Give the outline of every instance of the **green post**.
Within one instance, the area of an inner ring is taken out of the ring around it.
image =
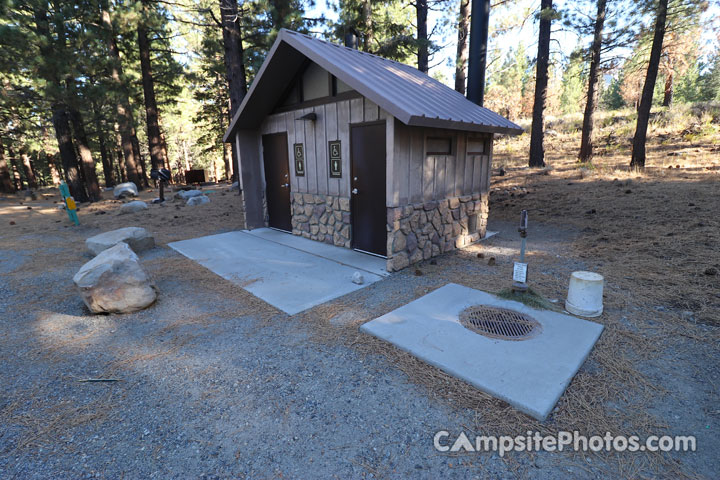
[[[79,225],[79,219],[77,215],[77,209],[76,204],[73,198],[70,194],[68,185],[62,181],[59,187],[61,195],[65,204],[67,213],[69,218],[75,225]]]

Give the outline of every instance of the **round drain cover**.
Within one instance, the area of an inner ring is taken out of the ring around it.
[[[480,305],[468,307],[461,312],[459,318],[461,325],[474,332],[487,337],[506,340],[525,340],[533,337],[542,330],[539,322],[527,315],[519,312],[507,309]]]

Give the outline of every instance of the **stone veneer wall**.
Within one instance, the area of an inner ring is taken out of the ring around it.
[[[388,207],[387,212],[387,248],[388,252],[387,271],[396,271],[404,268],[413,263],[433,257],[456,248],[461,248],[476,242],[485,236],[488,212],[488,194],[474,194],[435,201],[397,207]]]
[[[328,195],[320,195],[297,193],[293,193],[291,198],[292,208],[292,234],[301,235],[306,238],[348,248],[351,246],[350,198]]]

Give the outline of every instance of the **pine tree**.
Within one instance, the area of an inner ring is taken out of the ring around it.
[[[668,0],[658,0],[657,5],[657,12],[652,47],[645,81],[638,111],[638,115],[636,129],[633,141],[633,147],[630,168],[638,170],[645,167],[646,152],[645,152],[647,132],[652,101],[659,65],[665,31],[668,5]]]
[[[531,130],[530,156],[529,167],[545,167],[543,142],[544,132],[544,112],[547,95],[550,38],[551,34],[551,21],[555,14],[552,4],[552,0],[541,0],[540,21],[538,43],[538,47],[533,114]]]
[[[593,39],[590,50],[590,64],[588,78],[588,86],[586,96],[586,103],[584,112],[579,157],[580,162],[588,162],[592,159],[593,153],[593,148],[592,139],[594,124],[594,114],[597,107],[597,103],[600,75],[600,67],[603,38],[603,34],[607,9],[607,4],[606,0],[597,0],[597,12],[594,20],[593,31]]]
[[[465,95],[466,89],[467,66],[469,55],[469,32],[470,10],[470,0],[460,0],[457,32],[457,47],[455,73],[455,90]]]
[[[143,188],[138,167],[139,158],[136,157],[133,144],[134,121],[129,99],[129,93],[123,77],[123,69],[116,38],[115,30],[107,1],[102,1],[101,22],[103,26],[103,32],[107,43],[110,77],[114,91],[117,122],[120,138],[120,142],[123,154],[123,177],[128,181],[135,183],[139,190]]]
[[[163,146],[159,123],[159,115],[155,91],[153,74],[150,55],[151,46],[148,34],[148,23],[152,21],[150,18],[151,14],[148,0],[142,0],[142,14],[139,19],[138,24],[137,33],[140,61],[146,118],[147,135],[150,153],[152,169],[157,170],[166,166],[166,152]]]

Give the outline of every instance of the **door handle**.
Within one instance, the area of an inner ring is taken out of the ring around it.
[[[281,187],[289,187],[289,183],[285,183],[287,184],[282,184]]]
[[[357,193],[358,195],[358,191],[357,188],[353,188],[351,191],[351,193],[356,195]]]

